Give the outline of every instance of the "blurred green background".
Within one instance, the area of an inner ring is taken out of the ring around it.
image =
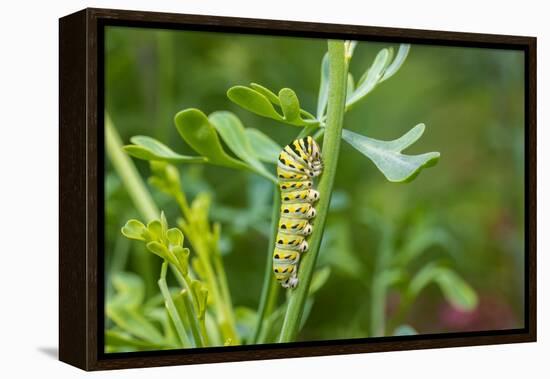
[[[417,248],[422,251],[405,271],[405,275],[386,292],[384,309],[389,323],[410,325],[419,333],[523,328],[524,258],[524,71],[522,51],[413,45],[402,69],[346,115],[345,128],[376,139],[395,139],[420,122],[426,123],[426,134],[409,150],[412,154],[438,150],[442,157],[436,166],[423,171],[411,184],[390,184],[368,159],[343,142],[333,197],[319,264],[331,267],[331,276],[317,294],[309,319],[300,336],[302,340],[350,338],[372,335],[372,280],[379,267],[379,256],[384,249],[395,255]],[[258,128],[283,146],[295,139],[300,129],[255,116],[229,101],[225,93],[230,86],[255,82],[276,90],[288,86],[296,92],[304,109],[315,112],[321,59],[326,50],[326,40],[313,39],[108,27],[106,34],[106,107],[125,144],[135,134],[155,137],[178,152],[194,154],[179,137],[173,123],[174,113],[193,106],[207,113],[226,109],[238,115],[246,126]],[[209,192],[213,199],[211,219],[222,223],[222,249],[233,303],[256,310],[260,296],[270,220],[271,186],[266,180],[245,172],[198,164],[179,166],[185,191],[191,199],[200,192]],[[106,236],[105,247],[107,281],[115,270],[138,271],[136,255],[145,254],[143,245],[124,240],[119,230],[129,218],[140,218],[115,172],[106,158],[105,177]],[[427,287],[403,315],[398,311],[404,289],[416,271],[433,261],[449,267],[474,289],[479,301],[473,311],[453,307],[435,284]],[[349,69],[358,79],[381,48],[397,44],[359,42]],[[155,200],[173,225],[179,210],[168,197],[151,188]],[[151,174],[146,162],[134,160],[144,180]]]

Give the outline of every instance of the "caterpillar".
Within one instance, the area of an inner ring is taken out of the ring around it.
[[[273,254],[273,270],[276,280],[285,288],[295,288],[298,283],[297,271],[300,255],[308,251],[307,236],[313,232],[313,226],[310,222],[316,215],[316,211],[313,205],[319,198],[319,193],[313,187],[313,178],[319,176],[322,172],[323,167],[320,149],[318,145],[312,137],[308,136],[294,141],[283,149],[278,157],[277,174],[281,197],[281,205],[276,242]]]

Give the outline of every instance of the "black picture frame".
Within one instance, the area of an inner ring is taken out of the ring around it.
[[[86,370],[97,370],[280,358],[360,353],[525,342],[536,342],[536,38],[530,37],[359,26],[237,18],[89,8],[59,19],[59,111],[60,117],[59,178],[59,263],[59,360]],[[118,25],[153,28],[342,39],[347,39],[519,50],[525,54],[525,227],[525,327],[521,329],[392,337],[209,348],[164,351],[103,354],[103,255],[100,248],[103,240],[103,127],[104,27]]]

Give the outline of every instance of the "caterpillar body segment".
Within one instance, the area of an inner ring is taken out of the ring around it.
[[[301,181],[281,181],[281,179],[279,179],[279,185],[281,192],[292,192],[298,190],[307,189],[312,188],[313,184],[312,180],[309,179]]]
[[[307,241],[305,241],[305,236],[296,234],[289,234],[285,232],[279,231],[277,235],[276,243],[276,247],[280,249],[295,250],[299,252],[303,252],[307,251],[308,247]]]
[[[284,217],[280,217],[278,228],[280,233],[285,232],[307,236],[311,234],[313,230],[312,225],[308,221],[308,220],[292,218]]]
[[[313,219],[316,215],[316,211],[314,207],[309,203],[298,202],[300,203],[283,203],[281,206],[281,216],[287,216],[297,218]]]
[[[282,202],[278,228],[278,232],[273,257],[273,271],[276,279],[285,288],[295,288],[298,283],[297,271],[300,254],[308,251],[308,244],[306,239],[313,231],[313,226],[310,221],[316,216],[316,211],[313,205],[319,198],[321,194],[313,188],[313,179],[321,174],[323,168],[320,148],[313,138],[309,136],[295,141],[283,148],[278,158],[277,173]]]
[[[286,202],[301,203],[299,202],[309,203],[317,201],[319,197],[319,193],[315,190],[311,189],[307,189],[305,190],[301,190],[288,192],[282,195],[282,200]]]

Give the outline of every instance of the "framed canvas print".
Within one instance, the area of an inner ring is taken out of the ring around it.
[[[536,227],[535,222],[536,38],[98,9],[88,9],[60,18],[60,360],[84,369],[92,370],[536,341]]]

